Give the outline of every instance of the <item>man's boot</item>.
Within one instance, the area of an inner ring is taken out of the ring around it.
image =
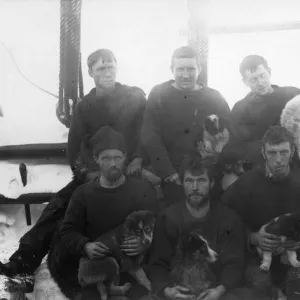
[[[36,269],[40,264],[42,259],[38,258],[33,252],[31,247],[24,244],[20,244],[19,249],[10,257],[10,261],[4,264],[0,262],[0,274],[5,276],[9,278],[10,284],[15,285],[19,285],[23,292],[29,293],[33,291],[34,283],[34,274]]]
[[[34,274],[27,272],[25,272],[27,268],[23,268],[19,263],[19,262],[10,261],[10,262],[4,264],[0,262],[0,274],[6,276],[8,279],[10,286],[15,285],[13,286],[18,286],[18,290],[22,290],[25,293],[29,293],[33,292],[34,284]]]

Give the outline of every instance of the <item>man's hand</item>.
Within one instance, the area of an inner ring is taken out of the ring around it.
[[[165,182],[169,182],[174,183],[178,185],[181,185],[180,177],[178,173],[175,173],[165,178]]]
[[[91,242],[86,244],[85,243],[84,250],[86,254],[89,259],[93,260],[105,257],[110,251],[108,247],[106,247],[103,243],[99,242]]]
[[[214,156],[216,155],[216,151],[213,151],[215,150],[208,148],[210,147],[206,147],[204,143],[201,141],[200,140],[197,144],[197,150],[201,156],[202,158]]]
[[[189,294],[189,289],[186,288],[181,286],[175,286],[173,287],[166,287],[164,290],[164,296],[169,300],[192,300],[196,299],[196,296],[192,294]]]
[[[142,168],[143,159],[138,157],[135,157],[127,167],[126,174],[129,176],[140,176]]]
[[[219,300],[223,295],[226,291],[225,287],[222,285],[220,285],[215,288],[209,289],[202,293],[198,299],[205,300]]]
[[[138,238],[130,237],[128,238],[126,238],[120,247],[120,250],[124,252],[126,255],[131,256],[136,256],[140,254],[146,247],[143,247],[143,246]]]
[[[252,245],[258,246],[263,250],[265,251],[272,252],[276,250],[280,245],[281,247],[281,238],[278,236],[271,234],[267,233],[265,230],[266,225],[265,225],[256,233],[252,233],[250,237],[250,241]]]
[[[287,239],[281,246],[288,250],[292,251],[296,251],[300,249],[300,242],[292,241],[294,240]]]

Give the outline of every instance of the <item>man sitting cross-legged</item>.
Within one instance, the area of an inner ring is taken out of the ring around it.
[[[183,163],[181,174],[181,179],[184,187],[185,197],[182,201],[172,205],[162,212],[158,218],[154,234],[154,239],[150,251],[148,274],[152,282],[154,291],[159,297],[163,297],[169,300],[190,300],[195,299],[195,293],[200,292],[203,286],[203,300],[234,299],[246,299],[244,288],[236,289],[243,283],[244,261],[244,237],[243,224],[236,213],[219,202],[218,198],[211,195],[214,183],[214,164],[211,158],[202,159],[198,157]],[[192,249],[193,245],[197,245],[199,236],[205,243],[196,247],[199,252],[190,264],[189,270],[185,269],[184,260]],[[213,274],[209,277],[215,280],[207,290],[209,276],[201,271],[206,261],[210,261],[211,270]],[[178,259],[181,267],[170,273],[174,265],[178,265]],[[198,237],[193,235],[186,239],[191,232],[196,230]],[[172,277],[179,278],[186,277],[174,282]],[[194,268],[200,263],[198,270]]]
[[[99,259],[104,257],[109,253],[109,249],[98,242],[94,242],[95,239],[113,229],[123,223],[127,215],[136,210],[147,209],[157,211],[158,207],[158,203],[155,190],[147,181],[131,178],[126,178],[123,173],[124,163],[126,155],[125,140],[121,134],[107,126],[100,129],[92,139],[94,157],[100,169],[101,175],[77,188],[72,197],[64,218],[61,228],[61,238],[67,252],[67,261],[59,260],[61,264],[54,267],[59,268],[62,273],[56,275],[56,279],[60,276],[69,277],[77,277],[78,259],[83,256],[93,259]],[[120,248],[128,255],[137,255],[141,250],[139,242],[135,239],[129,239]],[[99,295],[95,287],[83,288],[83,299],[98,299]],[[58,250],[51,252],[66,257],[66,253]]]

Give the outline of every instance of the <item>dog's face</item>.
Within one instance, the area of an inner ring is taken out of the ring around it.
[[[196,230],[194,230],[182,238],[180,246],[180,250],[183,256],[191,256],[196,259],[203,257],[207,262],[212,263],[218,260],[218,255],[215,251],[211,249],[207,240]]]
[[[137,211],[132,213],[126,218],[125,225],[128,234],[132,236],[136,237],[140,240],[141,244],[146,245],[151,244],[153,239],[153,234],[155,222],[156,219],[154,215],[151,211],[145,210],[140,210],[142,211]]]
[[[246,172],[245,171],[244,166],[244,162],[241,160],[231,160],[225,161],[221,161],[219,165],[224,174],[234,174],[238,176],[239,176]]]
[[[281,217],[286,218],[285,223],[285,225],[283,225],[287,228],[284,228],[285,234],[287,237],[297,242],[299,242],[300,240],[300,213],[290,213],[292,214],[287,214]]]
[[[219,116],[215,114],[213,114],[206,117],[204,122],[204,126],[206,130],[210,135],[214,136],[218,134],[219,133],[223,132],[224,128],[224,123],[220,117],[219,119]]]

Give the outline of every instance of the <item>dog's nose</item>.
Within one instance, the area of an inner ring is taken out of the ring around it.
[[[217,261],[219,257],[219,255],[217,253],[213,255],[213,262]]]
[[[145,239],[144,242],[144,244],[149,244],[150,242],[150,240],[149,239]]]

